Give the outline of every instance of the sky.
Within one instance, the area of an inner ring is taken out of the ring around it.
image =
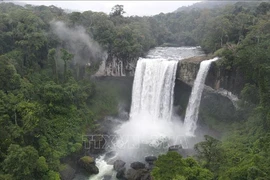
[[[63,9],[68,9],[76,11],[85,11],[89,10],[97,12],[104,12],[108,14],[110,13],[113,6],[117,4],[122,5],[124,5],[124,11],[126,12],[125,16],[131,16],[135,15],[142,16],[146,15],[147,16],[155,15],[161,13],[161,12],[166,13],[175,11],[178,8],[182,6],[188,6],[200,1],[20,1],[28,4],[39,5],[44,5],[48,6],[50,5],[54,5]]]

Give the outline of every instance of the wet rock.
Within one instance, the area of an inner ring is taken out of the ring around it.
[[[119,170],[118,171],[116,175],[116,178],[119,179],[123,180],[126,179],[125,176],[126,168],[124,167]]]
[[[183,145],[172,145],[174,146],[170,146],[168,150],[169,151],[180,151],[178,150],[183,149],[182,146]]]
[[[134,162],[132,163],[131,163],[130,167],[134,169],[134,170],[143,169],[145,168],[145,164],[140,162]]]
[[[172,145],[174,146],[170,146],[168,150],[169,151],[175,151],[179,153],[183,158],[184,156],[184,158],[188,156],[188,151],[190,150],[184,149],[183,150],[182,145]]]
[[[137,170],[133,169],[129,169],[126,174],[126,179],[129,180],[151,180],[150,171],[149,171],[145,169],[139,169]]]
[[[85,171],[91,175],[92,174],[98,174],[99,172],[99,170],[95,164],[95,162],[93,158],[89,156],[85,156],[81,158],[80,158],[78,163],[80,167],[84,169]]]
[[[113,165],[113,169],[118,172],[120,169],[121,171],[122,167],[123,169],[126,163],[124,161],[120,160],[116,160]]]
[[[106,175],[103,177],[103,180],[112,180],[112,176]]]
[[[105,161],[112,158],[116,155],[116,152],[114,151],[109,151],[111,152],[107,152],[105,155],[104,159]]]
[[[146,159],[145,160],[149,165],[153,165],[154,161],[158,160],[157,159],[157,157],[155,156],[148,156],[144,158]]]
[[[147,167],[147,169],[151,171],[155,166],[153,165],[155,164],[149,164]]]

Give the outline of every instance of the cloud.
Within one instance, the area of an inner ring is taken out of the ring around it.
[[[149,16],[158,14],[162,12],[165,13],[172,12],[176,10],[178,8],[182,6],[188,6],[201,1],[75,1],[23,1],[30,4],[39,5],[54,5],[63,9],[68,9],[76,11],[85,11],[89,10],[93,11],[104,12],[108,14],[111,12],[112,7],[116,5],[117,4],[124,5],[124,9],[126,12],[126,16],[130,16],[135,15],[142,16],[147,15]]]

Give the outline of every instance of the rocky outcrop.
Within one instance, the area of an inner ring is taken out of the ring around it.
[[[136,65],[137,60],[128,60],[124,61],[119,59],[118,58],[109,56],[106,61],[103,61],[100,66],[98,72],[97,70],[96,76],[117,76],[115,77],[124,76],[134,76]]]
[[[85,156],[81,158],[80,158],[78,163],[80,167],[84,169],[89,175],[96,174],[100,173],[99,172],[99,170],[95,164],[95,162],[93,158],[89,156]]]
[[[239,95],[245,83],[243,75],[239,69],[235,68],[228,69],[228,68],[222,65],[222,59],[212,63],[210,68],[205,82],[206,86],[211,89],[216,91],[220,91],[221,95],[223,95],[227,93],[228,97],[230,94],[228,93],[236,94],[234,95]],[[196,78],[196,76],[199,70],[200,64],[203,60],[213,59],[213,56],[197,56],[199,57],[194,57],[186,59],[180,61],[178,65],[177,76],[176,78],[181,81],[191,86],[193,86],[193,84]]]

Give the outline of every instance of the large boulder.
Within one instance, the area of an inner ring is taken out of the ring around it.
[[[145,168],[145,164],[141,162],[134,162],[132,163],[131,163],[130,167],[134,169],[134,170],[143,169]]]
[[[81,158],[80,158],[78,163],[80,167],[84,169],[87,173],[91,175],[92,174],[98,174],[99,172],[99,170],[95,164],[95,162],[93,158],[89,156],[85,156]]]
[[[121,171],[122,167],[123,169],[126,163],[124,161],[120,160],[116,160],[113,165],[113,169],[118,172],[120,169]]]

